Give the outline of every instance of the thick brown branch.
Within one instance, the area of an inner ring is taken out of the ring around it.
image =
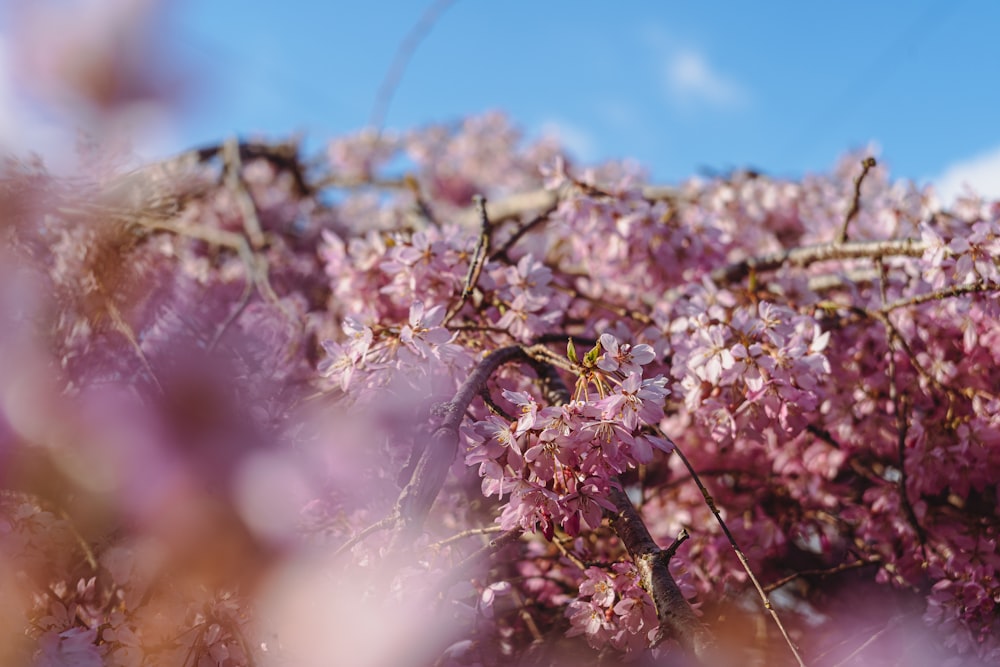
[[[673,638],[705,664],[711,664],[709,658],[715,644],[714,636],[700,621],[683,595],[669,571],[669,557],[666,551],[660,548],[653,539],[639,514],[626,494],[616,487],[612,487],[610,499],[618,510],[611,516],[611,525],[622,541],[639,571],[642,585],[650,594],[655,604],[660,625],[655,644],[667,638]]]
[[[524,349],[520,346],[509,346],[495,351],[486,356],[463,383],[452,400],[438,407],[435,412],[443,418],[416,463],[410,478],[398,497],[394,514],[397,519],[397,531],[391,543],[394,552],[419,531],[444,483],[448,471],[457,454],[459,439],[459,427],[470,404],[486,384],[489,378],[501,365],[526,356]]]

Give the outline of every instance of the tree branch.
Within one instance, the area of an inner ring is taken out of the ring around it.
[[[837,243],[842,244],[846,242],[848,237],[848,228],[851,221],[856,217],[860,210],[861,187],[864,180],[870,170],[876,166],[876,159],[870,156],[862,160],[862,171],[858,177],[854,180],[854,193],[851,205],[845,217],[843,224],[836,239]]]
[[[469,406],[490,377],[501,365],[526,356],[525,349],[517,345],[498,349],[486,356],[463,383],[452,400],[437,407],[434,411],[443,418],[416,463],[410,478],[398,497],[394,512],[397,530],[392,540],[390,551],[396,551],[403,547],[405,542],[412,540],[421,528],[445,480],[447,473],[457,454],[459,439],[459,428]]]
[[[524,214],[554,210],[572,189],[572,185],[558,190],[542,189],[522,192],[500,199],[488,202],[486,209],[487,214],[494,225],[516,218]],[[641,195],[645,200],[656,201],[678,198],[679,193],[678,189],[668,186],[660,186],[649,185],[641,187]],[[455,219],[462,225],[474,226],[480,217],[474,206],[466,208]]]
[[[792,641],[765,591],[753,572],[745,555],[735,540],[707,488],[697,474],[690,462],[677,445],[670,440],[674,451],[688,470],[704,498],[707,505],[712,512],[731,545],[739,561],[743,567],[761,599],[764,606],[771,616],[799,666],[805,667],[805,664],[797,648]],[[660,435],[665,437],[661,430]]]
[[[678,587],[669,570],[670,554],[658,546],[646,527],[641,517],[625,493],[619,488],[611,486],[610,499],[618,511],[611,515],[611,525],[622,541],[640,573],[641,584],[650,594],[655,604],[660,626],[653,644],[658,644],[668,638],[673,638],[705,664],[712,664],[708,658],[714,653],[715,639],[710,630],[702,624]]]
[[[894,240],[874,241],[861,241],[841,243],[827,243],[793,248],[769,254],[747,258],[715,270],[710,275],[712,281],[721,286],[741,281],[753,272],[773,271],[786,264],[799,267],[804,267],[817,262],[823,261],[900,256],[919,257],[928,249],[928,243],[919,239],[907,238]]]
[[[425,10],[417,23],[411,29],[399,45],[389,69],[378,90],[369,121],[369,125],[381,133],[388,111],[393,96],[409,61],[412,57],[420,43],[426,36],[448,8],[453,4],[455,0],[438,0]]]
[[[469,267],[461,294],[457,302],[450,307],[441,325],[446,327],[451,320],[462,308],[476,287],[483,268],[488,256],[492,231],[493,226],[486,211],[487,200],[481,195],[476,194],[474,198],[475,204],[480,216],[480,233],[470,260]]]
[[[609,514],[611,527],[621,540],[640,574],[640,583],[650,595],[656,608],[659,625],[653,647],[668,638],[673,638],[705,664],[714,664],[716,642],[713,634],[698,618],[669,571],[669,562],[686,534],[665,550],[658,546],[645,525],[641,516],[615,478],[608,496],[617,511]],[[550,364],[534,361],[533,365],[542,385],[543,393],[554,405],[569,401],[570,392]]]
[[[891,302],[885,303],[881,309],[882,314],[887,314],[900,308],[914,306],[933,301],[938,301],[953,297],[979,293],[991,293],[1000,291],[1000,284],[989,281],[982,281],[976,283],[946,287],[936,291],[914,296],[902,298]]]

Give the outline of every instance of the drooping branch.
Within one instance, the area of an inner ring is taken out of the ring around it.
[[[501,365],[527,356],[522,346],[510,346],[493,351],[483,359],[462,384],[451,401],[436,407],[435,413],[441,420],[416,463],[409,480],[402,490],[397,500],[394,511],[397,531],[393,538],[391,550],[396,551],[421,529],[430,510],[444,483],[447,473],[457,454],[459,439],[459,428],[469,406],[485,385],[489,378]]]
[[[889,399],[892,404],[896,423],[897,454],[900,474],[898,486],[902,506],[909,522],[916,532],[923,555],[926,561],[926,535],[910,500],[907,488],[908,468],[907,470],[906,442],[909,429],[908,402],[900,391],[895,358],[897,342],[903,339],[891,321],[887,312],[883,317],[879,318],[885,327],[887,340],[886,367],[889,392]],[[879,288],[880,298],[884,308],[888,301],[886,285],[887,281],[887,271],[883,260],[879,259],[875,263],[880,273]]]
[[[799,666],[805,667],[805,663],[783,624],[763,587],[750,567],[746,556],[735,540],[708,490],[681,449],[674,443],[670,441],[673,446],[674,453],[678,456],[690,474],[702,494],[706,504],[715,517],[740,562],[761,599],[765,609],[768,611]],[[661,431],[660,435],[666,436]]]
[[[379,87],[371,113],[368,124],[381,134],[391,101],[405,70],[407,65],[421,42],[448,8],[454,4],[454,0],[438,0],[429,6],[399,45],[389,69]]]
[[[458,452],[459,428],[472,401],[483,392],[490,377],[502,365],[520,359],[537,364],[547,350],[541,345],[529,348],[514,345],[495,350],[482,359],[461,385],[452,400],[434,407],[434,415],[440,422],[431,435],[429,441],[420,453],[390,515],[366,528],[338,549],[337,554],[342,553],[376,531],[387,529],[395,529],[389,552],[399,553],[420,531],[444,483],[448,471]]]

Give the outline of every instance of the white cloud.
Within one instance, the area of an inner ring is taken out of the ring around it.
[[[663,91],[671,104],[686,108],[706,106],[727,109],[743,106],[750,100],[750,94],[746,87],[716,69],[704,49],[691,44],[688,40],[673,35],[661,25],[654,23],[646,23],[639,29],[638,38],[651,52],[652,60],[658,68],[656,74]]]
[[[941,201],[947,205],[966,190],[966,185],[976,193],[985,197],[1000,199],[1000,145],[987,152],[954,163],[945,168],[940,176],[932,180],[937,194]]]
[[[697,50],[687,48],[671,53],[665,64],[665,75],[667,87],[673,98],[683,103],[704,103],[719,107],[731,107],[741,104],[746,96],[741,86],[714,70],[707,60],[706,56]]]
[[[554,138],[570,153],[583,162],[594,162],[598,156],[597,142],[592,133],[583,127],[566,121],[552,119],[541,124],[540,131],[541,135]]]

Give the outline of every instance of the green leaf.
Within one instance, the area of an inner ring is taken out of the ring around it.
[[[575,347],[572,338],[569,337],[567,347],[567,356],[570,362],[574,364],[578,364],[579,362]]]

